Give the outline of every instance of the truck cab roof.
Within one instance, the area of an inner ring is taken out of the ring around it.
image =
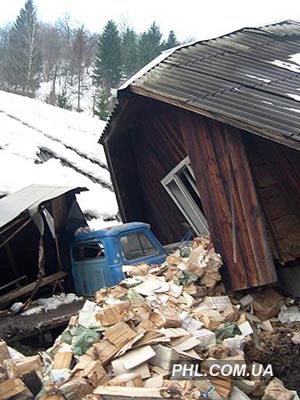
[[[149,229],[150,225],[145,223],[137,222],[129,222],[131,223],[126,223],[114,226],[99,230],[95,231],[88,232],[84,232],[79,234],[74,237],[74,242],[79,241],[98,238],[105,237],[113,236],[117,236],[122,233],[137,229]]]

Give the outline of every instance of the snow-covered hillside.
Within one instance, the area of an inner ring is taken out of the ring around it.
[[[105,124],[103,121],[80,114],[55,107],[29,98],[0,91],[0,166],[1,170],[0,179],[0,197],[34,183],[74,186],[84,186],[91,190],[78,195],[78,202],[84,212],[98,219],[97,221],[92,220],[91,225],[98,228],[105,225],[105,220],[115,219],[118,210],[116,200],[114,195],[103,149],[101,145],[97,143]]]
[[[93,106],[95,93],[96,89],[93,83],[93,79],[85,72],[82,78],[81,91],[80,107],[84,114],[91,116],[93,115]],[[78,88],[75,82],[73,86],[69,84],[65,84],[65,78],[58,77],[56,81],[55,89],[57,94],[61,94],[63,90],[67,90],[65,94],[70,109],[75,110],[77,109],[77,94]],[[52,80],[48,82],[41,82],[39,88],[36,93],[36,99],[45,103],[50,94],[53,88]]]

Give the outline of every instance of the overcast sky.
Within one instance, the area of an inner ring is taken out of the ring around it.
[[[179,40],[192,39],[203,39],[218,36],[246,26],[259,26],[287,19],[295,19],[300,21],[300,0],[286,0],[282,1],[270,0],[152,0],[144,1],[134,0],[34,0],[40,20],[52,22],[56,20],[64,14],[69,13],[74,20],[85,25],[90,31],[100,32],[108,19],[113,19],[118,22],[124,20],[130,24],[139,32],[147,29],[153,20],[157,22],[165,36],[173,28]],[[1,25],[16,18],[20,9],[24,4],[26,0],[0,0],[1,7],[0,18]]]

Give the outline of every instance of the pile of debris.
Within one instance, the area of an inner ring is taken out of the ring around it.
[[[225,294],[219,271],[222,262],[220,256],[216,254],[208,238],[195,241],[190,252],[182,250],[167,258],[166,262],[160,266],[141,265],[124,267],[128,277],[117,286],[99,290],[95,295],[95,302],[86,301],[78,316],[72,317],[67,328],[47,352],[42,354],[44,364],[43,377],[43,388],[38,398],[44,400],[145,399],[220,399],[241,400],[253,399],[274,400],[299,400],[296,392],[287,389],[279,379],[273,377],[272,371],[265,364],[264,368],[257,362],[265,356],[264,341],[284,323],[300,321],[300,314],[297,306],[271,288],[244,295],[239,293],[229,296]],[[12,379],[7,372],[0,386],[0,400],[6,400],[11,398],[3,393],[1,386],[14,379],[19,379],[18,384],[23,381],[16,374]],[[296,329],[295,339],[299,336]],[[236,366],[240,367],[238,375]]]
[[[42,361],[39,355],[36,356],[26,357],[9,347],[7,345],[4,341],[0,341],[0,399],[3,400],[10,399],[23,400],[27,400],[35,398],[34,396],[38,395],[42,388]]]

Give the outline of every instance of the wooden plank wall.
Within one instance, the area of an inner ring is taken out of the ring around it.
[[[161,179],[187,155],[190,157],[213,241],[217,251],[221,253],[224,261],[223,276],[228,289],[242,289],[276,282],[277,278],[271,248],[275,251],[279,244],[267,234],[271,228],[266,222],[268,218],[265,208],[261,207],[261,192],[253,176],[258,176],[261,172],[256,172],[251,168],[245,146],[244,137],[254,137],[253,135],[213,120],[152,100],[147,100],[144,104],[140,119],[135,121],[122,135],[116,135],[110,139],[108,147],[111,166],[114,170],[118,193],[125,221],[143,221],[151,224],[153,231],[163,243],[179,240],[186,231],[181,224],[184,218],[160,183]],[[290,165],[285,159],[294,160],[294,169],[300,170],[299,157],[290,149],[284,148],[285,157],[280,158],[281,181],[285,181],[288,174],[290,178],[284,189],[299,212],[299,173],[291,172]],[[277,148],[273,152],[273,162],[278,159]],[[257,154],[254,144],[253,154]],[[275,201],[275,206],[281,205]]]
[[[162,185],[161,180],[187,155],[180,132],[177,127],[177,116],[178,110],[174,107],[153,101],[149,101],[148,107],[144,110],[142,119],[131,135],[131,142],[134,148],[135,157],[143,195],[147,221],[145,221],[150,223],[153,231],[164,244],[168,243],[175,242],[181,239],[186,232],[186,228],[182,224],[185,219]]]
[[[250,167],[239,130],[216,121],[187,112],[182,111],[179,120],[179,124],[190,158],[206,215],[210,231],[216,250],[221,253],[225,264],[223,271],[223,275],[227,288],[239,289],[271,283],[277,280],[275,269],[265,226],[263,213],[258,200]]]
[[[176,108],[150,100],[143,101],[143,112],[140,119],[135,117],[135,121],[131,126],[110,137],[106,143],[106,153],[110,167],[113,171],[114,183],[123,222],[139,221],[149,223],[153,232],[163,244],[179,241],[186,234],[186,229],[182,225],[184,218],[161,184],[161,179],[185,157],[186,153],[180,133],[176,127]]]
[[[297,151],[282,145],[251,135],[244,136],[247,151],[257,185],[259,197],[267,220],[269,230],[273,243],[273,255],[282,263],[293,260],[300,256],[300,153]]]
[[[137,166],[129,133],[127,130],[124,134],[114,136],[110,138],[106,145],[106,151],[108,163],[110,168],[113,172],[114,186],[118,201],[120,211],[123,222],[130,222],[137,221],[142,222],[146,220],[146,215],[140,181]]]

